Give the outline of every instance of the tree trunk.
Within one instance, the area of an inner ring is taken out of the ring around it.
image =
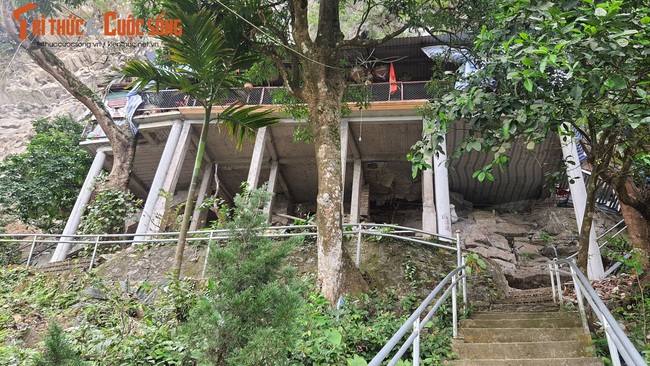
[[[20,39],[18,29],[15,22],[11,17],[12,12],[9,8],[10,1],[3,1],[3,22],[8,34],[16,44],[23,48],[36,63],[40,67],[49,74],[77,99],[89,109],[108,138],[113,152],[113,167],[105,187],[123,191],[127,190],[135,152],[136,141],[133,131],[127,122],[120,126],[115,123],[100,97],[94,93],[74,75],[54,53],[46,47],[40,46],[38,42],[39,38],[30,36],[24,41]]]
[[[341,105],[346,84],[341,70],[313,63],[304,64],[304,79],[303,96],[307,102],[309,112],[308,121],[312,129],[319,183],[318,188],[316,222],[318,233],[317,241],[318,255],[318,277],[322,293],[334,306],[343,294],[350,294],[363,287],[359,282],[364,282],[356,267],[346,266],[344,260],[342,219],[343,215],[342,210],[343,191],[340,134]],[[321,54],[318,60],[329,60]]]
[[[597,181],[597,177],[592,175],[592,176],[588,181],[586,187],[587,195],[584,215],[580,230],[578,260],[577,264],[582,273],[586,275],[588,274],[587,268],[588,264],[589,256],[590,236],[593,223],[596,201]]]
[[[650,221],[646,218],[634,207],[621,202],[621,210],[634,249],[642,252],[644,258],[648,259],[648,255],[650,252]],[[645,267],[648,267],[647,262]]]
[[[615,184],[614,188],[621,205],[621,209],[631,240],[633,248],[641,251],[646,259],[650,253],[650,203],[644,196],[639,188],[634,182],[631,177],[624,177]],[[645,267],[650,267],[650,263],[646,262]]]

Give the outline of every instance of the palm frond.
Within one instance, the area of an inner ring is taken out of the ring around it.
[[[277,117],[273,117],[270,110],[261,110],[260,106],[236,105],[231,105],[218,115],[214,120],[222,122],[223,126],[227,128],[233,140],[236,140],[238,149],[241,149],[244,141],[246,137],[253,141],[257,129],[278,123],[279,121]]]

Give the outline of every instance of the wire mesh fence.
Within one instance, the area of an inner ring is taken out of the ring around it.
[[[346,101],[353,102],[404,101],[409,100],[425,100],[429,98],[425,81],[406,82],[400,81],[393,83],[388,82],[367,84],[356,84],[349,86]],[[199,102],[187,94],[181,93],[177,90],[142,91],[143,102],[138,110],[143,113],[155,113],[176,110],[180,107],[195,106],[200,106]],[[225,90],[221,98],[221,105],[226,106],[233,104],[260,105],[276,105],[281,103],[278,97],[282,87],[255,87],[251,88],[237,88]]]

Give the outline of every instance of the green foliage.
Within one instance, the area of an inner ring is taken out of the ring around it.
[[[309,294],[300,319],[302,335],[291,350],[292,358],[290,365],[363,365],[373,357],[399,328],[410,314],[404,312],[401,304],[396,298],[364,295],[358,298],[346,298],[343,307],[331,309],[328,302],[315,288]],[[442,360],[451,358],[451,329],[439,321],[441,318],[437,317],[426,326],[422,334],[421,345],[421,365],[437,365]]]
[[[302,303],[300,288],[294,278],[294,269],[284,265],[285,259],[295,244],[294,240],[275,241],[259,236],[260,231],[268,226],[268,217],[261,211],[271,195],[264,188],[257,190],[245,190],[234,198],[235,206],[231,215],[223,211],[221,217],[233,217],[222,225],[229,230],[229,241],[222,247],[212,242],[207,272],[211,278],[208,287],[208,293],[192,312],[185,328],[201,364],[236,365],[282,364],[287,362],[287,348],[293,341],[298,333],[296,318]]]
[[[468,253],[466,260],[466,269],[467,275],[471,275],[475,271],[479,272],[486,270],[486,263],[478,253]]]
[[[86,211],[82,219],[81,232],[85,234],[106,234],[123,233],[125,221],[136,213],[138,208],[142,204],[141,200],[136,200],[132,193],[111,189],[103,189],[96,194],[92,202],[86,207]]]
[[[451,156],[456,156],[473,151],[493,153],[493,162],[475,174],[476,178],[490,179],[490,169],[507,166],[507,156],[515,139],[532,149],[551,132],[558,132],[563,123],[570,125],[565,130],[579,132],[589,148],[588,155],[593,169],[607,169],[610,161],[624,167],[640,152],[646,152],[650,125],[650,84],[647,79],[650,56],[648,4],[640,0],[548,3],[526,0],[509,0],[494,8],[489,25],[483,28],[475,43],[475,59],[481,69],[467,78],[456,75],[466,86],[458,90],[451,90],[425,107],[423,112],[429,124],[425,129],[425,137],[412,148],[409,158],[414,165],[414,173],[425,168],[424,158],[440,150],[440,144],[451,123],[462,120],[470,135]]]
[[[13,215],[26,224],[32,225],[46,232],[57,231],[62,227],[74,204],[91,162],[91,156],[78,145],[81,137],[82,128],[70,115],[53,119],[39,119],[32,122],[36,134],[27,146],[26,153],[8,155],[0,165],[0,212],[6,215]]]
[[[93,298],[86,298],[81,312],[77,315],[78,323],[71,335],[75,337],[76,347],[91,359],[93,365],[192,365],[194,362],[185,337],[177,332],[178,324],[186,318],[189,308],[193,307],[201,290],[196,288],[193,282],[172,280],[165,286],[155,287],[145,282],[137,286],[132,286],[127,282],[116,286],[96,278],[91,278]],[[162,293],[150,300],[154,291]]]
[[[18,242],[0,242],[0,266],[5,266],[13,264],[19,264],[21,260],[21,244]]]
[[[80,366],[85,364],[80,355],[70,344],[66,339],[60,326],[56,322],[50,323],[49,331],[44,341],[46,347],[45,351],[34,359],[34,366]]]

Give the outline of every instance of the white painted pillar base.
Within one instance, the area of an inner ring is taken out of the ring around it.
[[[446,164],[447,160],[446,151],[446,138],[442,145],[443,154],[434,154],[433,163],[435,186],[435,199],[437,222],[437,231],[439,235],[452,236],[451,225],[451,217],[449,191],[448,170]]]
[[[178,119],[173,125],[168,136],[165,146],[147,197],[136,231],[135,241],[144,239],[149,227],[159,195],[160,190],[163,186],[170,165],[182,130],[183,123]]]
[[[73,207],[71,214],[67,221],[60,240],[50,262],[64,261],[72,245],[70,236],[74,235],[80,224],[84,209],[89,202],[94,188],[95,178],[101,173],[106,157],[106,152],[112,150],[108,147],[102,147],[97,150],[95,157]]]
[[[586,207],[587,194],[585,184],[575,141],[572,136],[560,136],[562,148],[563,158],[567,167],[567,175],[570,181],[570,191],[577,223],[578,232],[580,232]],[[590,235],[588,262],[588,271],[587,275],[590,280],[600,279],[604,277],[604,270],[594,228],[592,224]],[[593,177],[590,179],[597,179],[597,177]]]

